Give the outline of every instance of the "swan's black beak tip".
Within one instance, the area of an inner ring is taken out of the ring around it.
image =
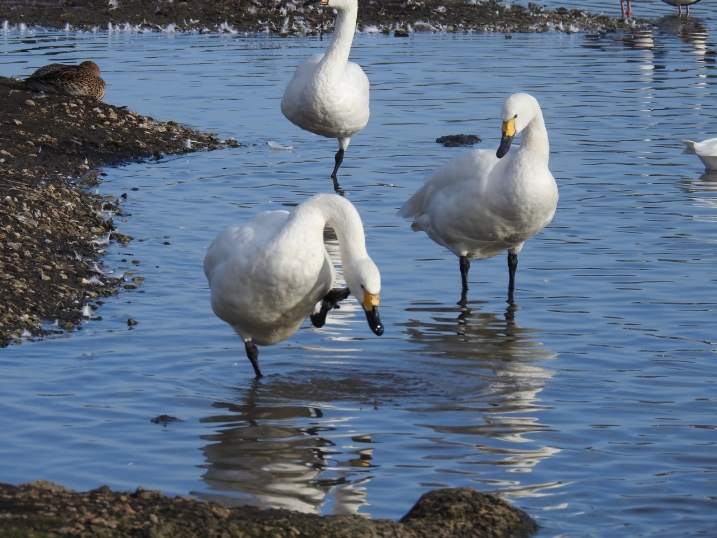
[[[499,159],[505,156],[508,152],[511,146],[514,136],[508,136],[503,133],[499,147],[496,152],[496,155]]]
[[[380,319],[377,307],[374,307],[370,310],[366,310],[366,315],[369,326],[374,333],[378,336],[381,336],[384,332],[384,327]]]

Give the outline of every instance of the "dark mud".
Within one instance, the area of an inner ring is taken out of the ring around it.
[[[105,0],[27,0],[23,2],[0,0],[0,20],[7,20],[12,27],[22,24],[71,29],[94,30],[123,27],[131,31],[160,30],[211,32],[265,32],[278,35],[313,34],[332,30],[334,19],[333,10],[313,7],[304,7],[304,0],[120,0],[109,2]],[[475,31],[516,32],[535,32],[555,30],[570,32],[587,31],[602,32],[629,31],[647,22],[637,20],[629,22],[620,18],[593,14],[574,9],[546,10],[531,2],[528,6],[504,4],[495,0],[488,0],[472,3],[462,0],[368,0],[359,2],[358,28],[375,27],[376,31],[406,35],[413,31],[470,32]],[[616,4],[615,13],[620,13]]]
[[[519,538],[529,536],[536,532],[537,526],[526,514],[496,496],[476,492],[470,488],[436,490],[425,494],[401,521],[371,520],[358,516],[320,516],[275,509],[265,509],[247,506],[227,508],[215,503],[205,503],[183,497],[168,497],[159,492],[139,489],[135,492],[115,493],[105,486],[85,493],[78,493],[45,481],[15,486],[0,483],[0,537],[33,537],[38,538],[64,536],[93,537],[153,537],[191,538],[206,537],[238,538],[259,537],[286,538],[305,537],[328,538],[460,538]]]
[[[103,250],[109,241],[130,242],[116,227],[112,217],[121,213],[122,198],[100,198],[87,190],[102,180],[101,168],[138,159],[159,159],[166,155],[227,146],[213,135],[184,128],[173,122],[159,122],[126,109],[93,100],[30,91],[22,82],[0,77],[0,243],[0,346],[55,331],[67,331],[81,328],[83,307],[125,287],[135,287],[141,277],[126,275],[107,277],[98,264]],[[191,138],[191,148],[186,147],[186,138]]]

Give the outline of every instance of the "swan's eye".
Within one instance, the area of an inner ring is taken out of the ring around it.
[[[518,114],[515,114],[514,119],[518,117]]]

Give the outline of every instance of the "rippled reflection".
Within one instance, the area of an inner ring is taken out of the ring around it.
[[[540,424],[537,413],[541,407],[537,396],[554,373],[539,365],[539,361],[556,358],[555,354],[545,349],[537,339],[539,331],[522,327],[514,321],[517,305],[509,304],[502,316],[480,310],[480,302],[461,307],[416,303],[406,310],[411,320],[404,325],[410,342],[416,345],[415,352],[441,359],[444,367],[460,374],[453,388],[454,395],[461,402],[450,401],[414,411],[425,413],[437,412],[432,422],[424,425],[442,436],[475,440],[476,453],[463,457],[462,464],[477,471],[484,465],[498,465],[510,468],[510,472],[525,472],[542,460],[560,452],[557,448],[530,445],[525,435],[545,429],[546,425]],[[475,478],[479,482],[501,486],[516,496],[531,494],[545,486],[525,487],[517,480],[502,480]]]
[[[702,56],[708,53],[707,39],[709,34],[707,29],[698,19],[691,17],[680,17],[672,15],[661,18],[657,23],[658,28],[665,33],[677,36],[683,42],[692,46],[694,54]]]
[[[195,493],[205,500],[219,500],[227,505],[249,504],[314,513],[325,501],[325,497],[331,492],[335,500],[333,514],[355,514],[364,503],[365,492],[360,486],[371,478],[349,471],[353,468],[367,470],[371,465],[371,449],[358,448],[341,454],[326,435],[336,429],[328,425],[318,425],[323,415],[320,409],[313,407],[291,406],[260,406],[247,402],[246,404],[218,403],[213,406],[225,412],[201,420],[206,424],[217,424],[219,431],[201,437],[209,443],[202,449],[207,462],[203,479],[211,489],[220,493]],[[257,398],[256,387],[247,392],[247,400]],[[330,476],[320,476],[328,467],[338,467]]]
[[[484,411],[516,412],[533,408],[537,393],[543,388],[546,380],[553,376],[552,372],[537,365],[536,361],[556,358],[536,338],[541,332],[523,327],[513,320],[520,307],[510,303],[501,316],[480,310],[478,302],[469,302],[466,307],[415,303],[406,310],[411,320],[404,324],[410,342],[418,346],[417,352],[450,360],[450,368],[460,368],[465,378],[474,379],[476,391],[465,395],[467,401],[478,403]],[[488,426],[480,433],[491,436],[503,436],[502,428],[495,423]],[[515,423],[508,427],[507,435],[511,436],[523,430],[521,425],[517,431],[511,429],[519,424]],[[423,319],[425,314],[431,315],[429,320]],[[530,426],[526,431],[535,430]]]

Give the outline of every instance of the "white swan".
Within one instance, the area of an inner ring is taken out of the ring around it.
[[[705,166],[707,170],[717,171],[717,137],[700,142],[695,142],[688,140],[680,140],[686,147],[682,154],[694,154],[698,156]]]
[[[399,209],[398,216],[414,219],[412,230],[424,230],[430,238],[459,256],[463,288],[462,302],[466,299],[469,259],[484,259],[494,256],[507,249],[509,270],[509,297],[512,301],[517,256],[526,240],[539,232],[552,220],[558,201],[558,192],[555,180],[548,167],[549,147],[547,132],[540,107],[536,99],[526,93],[517,93],[507,99],[502,110],[502,139],[497,152],[478,149],[460,154],[434,173],[418,191]],[[522,131],[522,143],[519,148],[510,148],[513,137]]]
[[[369,118],[369,81],[360,66],[348,60],[356,25],[358,6],[357,0],[320,0],[321,4],[336,9],[338,13],[331,42],[325,54],[317,54],[299,65],[282,98],[281,109],[286,118],[300,128],[325,137],[338,139],[339,149],[335,156],[335,165],[331,177],[334,181],[334,187],[338,191],[337,173],[351,138],[365,127]]]
[[[204,270],[210,286],[212,309],[219,318],[231,325],[245,343],[246,352],[257,377],[261,377],[256,345],[271,345],[282,341],[294,334],[309,315],[314,326],[323,327],[327,312],[352,292],[363,306],[370,327],[377,336],[383,334],[384,329],[378,314],[379,296],[381,284],[379,271],[367,253],[361,219],[353,205],[339,195],[320,194],[312,197],[295,207],[291,213],[282,210],[259,213],[246,223],[228,227],[217,236],[209,247],[204,262]],[[328,225],[334,229],[338,238],[344,275],[348,288],[332,288],[336,272],[323,243],[323,229]]]

